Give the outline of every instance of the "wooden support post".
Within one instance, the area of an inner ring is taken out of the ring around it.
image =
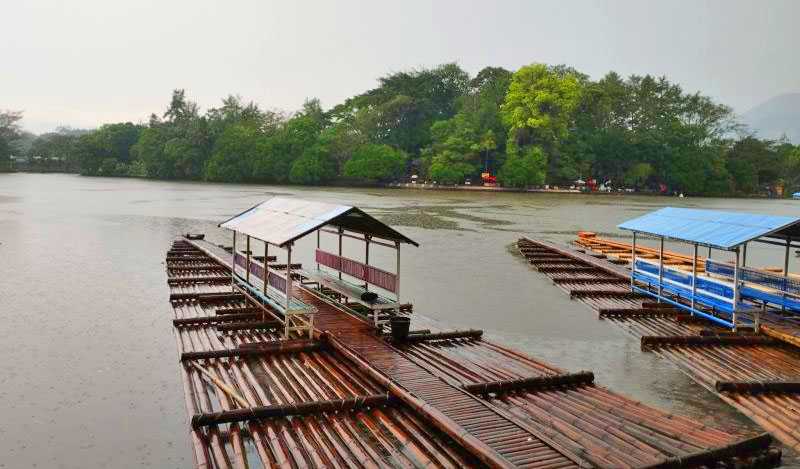
[[[659,271],[658,269],[659,274],[658,297],[658,302],[661,302],[663,279],[663,269],[664,265],[663,262],[664,242],[664,238],[662,237],[660,238],[659,253]]]
[[[696,242],[693,247],[692,273],[692,287],[691,310],[690,312],[693,317],[694,315],[695,303],[695,299],[697,291],[697,265],[698,249],[698,245]]]
[[[250,269],[251,259],[251,254],[250,237],[248,234],[246,237],[246,270],[245,279],[248,284],[249,284]]]
[[[263,288],[264,292],[264,296],[267,296],[267,285],[269,282],[269,243],[264,240],[264,284]]]
[[[342,248],[343,236],[343,230],[340,226],[338,229],[338,254],[341,259],[343,252]],[[338,269],[338,277],[340,281],[342,278],[342,273],[340,269]]]
[[[743,246],[742,257],[742,267],[746,267],[747,257],[748,244],[746,241]]]
[[[290,308],[290,304],[292,291],[291,272],[291,268],[292,258],[291,260],[292,252],[292,246],[290,243],[287,248],[287,254],[286,277],[286,315],[288,315]]]
[[[400,242],[396,240],[395,244],[396,252],[396,283],[395,285],[397,301],[399,304],[400,300]]]
[[[235,287],[236,253],[236,232],[234,229],[233,234],[232,249],[232,253],[231,278],[231,286],[233,292]]]
[[[786,244],[784,264],[784,270],[783,268],[784,278],[783,293],[782,295],[785,300],[788,288],[789,266],[789,260],[792,237],[787,237]],[[785,312],[785,303],[782,308]]]
[[[365,265],[369,265],[369,260],[370,236],[365,234],[364,236],[365,248]],[[369,289],[369,283],[366,279],[364,284],[365,290],[366,291],[370,290]]]
[[[736,331],[737,327],[737,310],[739,302],[739,298],[740,290],[739,286],[740,268],[739,266],[740,262],[740,249],[738,246],[735,251],[734,279],[733,294],[733,310],[732,316],[733,330]]]
[[[637,232],[633,231],[632,252],[631,276],[630,282],[632,292],[635,285],[634,275],[636,271],[636,246]]]

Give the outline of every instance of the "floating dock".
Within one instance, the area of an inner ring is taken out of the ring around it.
[[[517,243],[519,251],[533,267],[550,278],[572,298],[582,302],[597,312],[600,319],[611,321],[640,340],[644,351],[655,353],[671,362],[690,377],[750,418],[795,451],[800,450],[800,354],[797,349],[772,337],[741,330],[736,334],[714,323],[691,315],[682,309],[656,301],[648,295],[631,291],[630,270],[617,263],[608,262],[604,254],[592,254],[545,241],[522,238]]]
[[[781,458],[767,434],[746,438],[711,428],[691,419],[666,414],[595,385],[591,372],[569,373],[484,339],[479,331],[433,332],[412,333],[407,340],[397,344],[375,329],[373,321],[355,314],[304,283],[300,273],[294,282],[295,294],[316,309],[312,338],[284,337],[283,315],[238,291],[232,291],[230,277],[234,256],[207,241],[182,239],[175,242],[167,255],[167,273],[196,468],[308,467],[662,467],[775,467]]]
[[[800,348],[800,317],[791,314],[787,315],[781,308],[770,307],[760,312],[760,332]],[[632,244],[598,237],[593,233],[581,232],[575,240],[575,244],[584,248],[592,255],[596,255],[614,264],[625,266],[630,266],[634,248]],[[665,250],[663,254],[665,265],[687,272],[691,272],[692,266],[692,256]],[[657,260],[659,255],[658,249],[637,245],[635,249],[637,259]],[[782,281],[781,275],[785,271],[781,268],[759,269],[758,275],[778,282]],[[697,256],[697,272],[706,274],[706,262],[708,258],[704,256]],[[800,275],[791,273],[784,277],[793,282],[800,281]],[[721,270],[719,265],[711,261],[711,276],[716,271]]]

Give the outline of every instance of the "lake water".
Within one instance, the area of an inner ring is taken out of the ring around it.
[[[800,213],[800,204],[792,201],[676,198],[602,195],[490,193],[381,189],[308,188],[164,182],[127,179],[88,178],[69,175],[0,174],[0,355],[3,361],[0,390],[0,468],[43,467],[190,467],[191,455],[165,276],[164,255],[176,234],[203,231],[211,241],[230,244],[230,238],[215,224],[275,194],[360,206],[422,244],[419,248],[403,247],[401,296],[415,304],[415,313],[453,328],[480,328],[492,339],[507,343],[543,360],[569,370],[594,370],[597,382],[645,403],[731,429],[747,431],[755,428],[744,418],[664,361],[640,351],[638,341],[611,325],[598,320],[586,306],[573,301],[513,253],[512,245],[521,234],[559,242],[570,241],[579,229],[624,236],[614,228],[619,222],[663,206],[674,205],[792,215]],[[748,254],[749,264],[781,265],[782,253],[755,245]],[[394,253],[375,247],[370,261],[393,268]],[[299,261],[309,263],[315,241],[312,236],[298,244]],[[355,245],[346,245],[345,255],[359,256]],[[334,238],[322,240],[331,248]],[[793,257],[791,270],[799,270]]]

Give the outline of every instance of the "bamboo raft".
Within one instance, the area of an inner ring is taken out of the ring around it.
[[[796,452],[800,449],[800,351],[772,337],[750,333],[734,334],[665,304],[654,303],[651,298],[630,292],[630,272],[619,265],[583,252],[546,242],[523,238],[518,241],[519,251],[535,268],[552,279],[554,284],[596,311],[601,319],[610,321],[641,340],[643,350],[655,353],[671,362],[691,378],[750,418]],[[581,269],[578,275],[574,274],[575,269]]]
[[[629,265],[632,258],[632,245],[628,243],[610,240],[598,237],[593,232],[579,232],[577,237],[574,242],[576,244],[608,258],[611,263],[623,265]],[[691,272],[692,266],[692,256],[667,250],[664,250],[664,264]],[[636,250],[636,254],[637,258],[648,259],[657,259],[659,255],[658,249],[637,245]],[[697,272],[705,272],[705,258],[698,255],[697,268]]]
[[[601,259],[605,259],[614,264],[622,266],[629,266],[632,258],[632,244],[601,238],[590,232],[580,232],[575,240],[575,244],[587,250],[588,254]],[[778,309],[768,309],[760,315],[760,329],[763,333],[800,348],[800,319],[791,315],[785,315]],[[666,250],[664,254],[664,264],[691,272],[692,266],[692,257],[687,255]],[[658,249],[637,245],[636,250],[636,258],[653,259],[658,259]],[[697,272],[705,272],[705,258],[698,256]],[[771,268],[764,271],[782,273],[782,268],[775,269]],[[797,274],[789,274],[793,278],[798,278]]]
[[[367,321],[346,311],[338,303],[303,285],[301,273],[295,284],[303,301],[317,308],[313,339],[284,338],[278,311],[263,309],[221,279],[231,269],[231,257],[207,241],[179,239],[168,252],[167,271],[169,285],[175,335],[179,353],[196,468],[311,467],[527,467],[550,468],[587,467],[775,467],[780,461],[780,451],[771,446],[769,434],[743,438],[638,403],[598,386],[590,372],[569,373],[482,338],[480,331],[418,332],[402,343],[389,341]],[[234,320],[243,327],[226,328]]]

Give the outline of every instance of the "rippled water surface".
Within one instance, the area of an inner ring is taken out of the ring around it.
[[[748,421],[665,362],[639,350],[638,342],[613,326],[597,320],[588,308],[571,300],[512,252],[512,243],[521,235],[561,242],[571,240],[578,229],[624,236],[614,228],[619,222],[665,205],[742,210],[786,215],[800,213],[800,203],[787,201],[527,194],[374,189],[330,189],[161,182],[124,179],[87,178],[69,175],[0,174],[0,355],[3,361],[0,389],[0,468],[41,467],[190,467],[191,456],[163,262],[165,252],[176,234],[203,231],[211,241],[229,244],[228,236],[216,227],[216,223],[272,195],[279,194],[360,206],[421,243],[420,248],[404,247],[402,262],[402,297],[414,303],[416,313],[454,328],[483,328],[490,337],[515,346],[536,357],[569,370],[593,369],[598,383],[655,406],[740,431],[753,431]],[[747,256],[755,263],[779,265],[783,255],[757,246]],[[297,245],[301,262],[310,262],[314,240],[308,238]],[[370,260],[393,268],[393,253],[375,251]],[[358,257],[357,245],[347,245],[344,254]]]

